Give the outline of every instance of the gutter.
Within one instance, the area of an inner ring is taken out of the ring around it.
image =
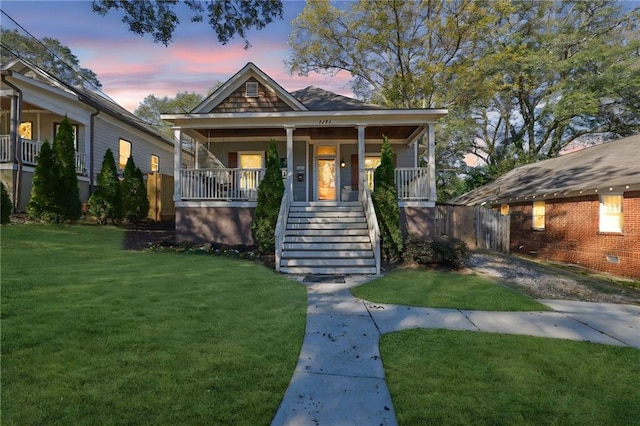
[[[90,148],[89,171],[89,197],[92,193],[93,184],[94,180],[94,151],[95,125],[94,118],[100,114],[100,110],[96,108],[96,111],[90,115],[90,142],[89,140]]]
[[[17,97],[12,97],[11,106],[10,129],[10,134],[11,144],[14,150],[15,161],[18,165],[15,184],[13,187],[13,211],[17,212],[19,204],[20,192],[20,184],[23,167],[23,164],[19,147],[18,127],[22,105],[23,92],[16,86],[9,82],[6,77],[13,75],[10,70],[3,70],[0,75],[1,81],[11,88],[17,93]]]

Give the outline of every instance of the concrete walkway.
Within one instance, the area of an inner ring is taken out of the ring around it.
[[[272,425],[396,425],[397,421],[385,379],[378,344],[381,334],[412,328],[436,328],[517,334],[586,341],[597,343],[640,348],[640,306],[553,300],[539,300],[556,312],[491,312],[430,308],[421,308],[373,303],[352,297],[349,289],[366,281],[348,277],[345,284],[307,283],[308,299],[306,332],[296,369]]]

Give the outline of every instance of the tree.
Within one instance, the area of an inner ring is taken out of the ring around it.
[[[163,43],[166,47],[172,40],[173,33],[180,22],[178,15],[174,10],[179,3],[183,3],[192,13],[190,21],[196,23],[200,23],[207,19],[207,24],[213,28],[220,43],[226,44],[237,35],[245,40],[245,48],[251,47],[246,37],[246,31],[254,27],[259,30],[263,28],[275,19],[282,19],[282,0],[213,0],[206,2],[201,2],[193,0],[137,1],[115,0],[93,0],[93,11],[103,16],[112,10],[121,10],[124,14],[122,20],[128,27],[131,32],[141,35],[151,34],[156,42]]]
[[[76,171],[76,158],[75,153],[73,129],[69,120],[66,116],[62,121],[54,138],[53,147],[55,162],[55,172],[57,175],[57,182],[55,196],[56,201],[59,207],[59,215],[66,220],[71,219],[77,219],[81,216],[82,205],[79,194],[78,181]]]
[[[301,14],[293,21],[289,44],[293,50],[292,58],[288,63],[291,71],[305,76],[311,71],[333,75],[340,71],[347,71],[353,76],[352,85],[355,94],[366,100],[371,100],[389,107],[434,107],[448,104],[450,95],[447,88],[454,79],[451,75],[457,63],[461,63],[474,55],[480,44],[478,40],[484,37],[495,20],[494,12],[506,6],[504,1],[485,2],[469,0],[429,0],[410,2],[395,0],[360,0],[338,8],[325,1],[309,1]]]
[[[134,114],[154,126],[168,137],[173,140],[173,130],[170,123],[163,121],[160,117],[161,114],[169,114],[173,113],[178,114],[189,113],[198,105],[203,101],[204,97],[200,94],[193,92],[178,92],[174,98],[165,97],[159,98],[152,94],[148,95],[139,105]]]
[[[372,194],[372,198],[376,212],[380,231],[382,254],[389,264],[400,259],[403,247],[403,240],[400,222],[400,215],[397,198],[397,192],[395,184],[393,150],[386,136],[384,135],[381,150],[381,162],[374,172],[374,190]]]
[[[266,167],[265,175],[258,187],[257,201],[252,228],[259,245],[259,250],[263,253],[272,253],[275,248],[275,228],[277,223],[280,207],[284,193],[284,185],[280,168],[280,160],[275,141],[271,140],[267,150]]]
[[[8,192],[4,184],[5,183],[0,182],[0,224],[5,224],[10,222],[10,216],[12,209],[12,202]]]
[[[107,149],[104,156],[100,172],[97,177],[97,181],[98,185],[96,191],[89,197],[89,212],[100,221],[98,222],[105,225],[110,218],[114,223],[123,218],[122,199],[122,191],[113,154],[111,150]]]
[[[58,211],[56,197],[58,182],[58,176],[55,169],[55,156],[52,148],[47,140],[42,145],[38,157],[38,161],[35,168],[32,184],[30,201],[27,206],[27,212],[30,217],[34,219],[58,222]]]
[[[123,173],[122,188],[122,195],[123,199],[122,204],[124,217],[132,223],[136,223],[147,217],[149,206],[149,202],[141,170],[135,166],[133,157],[129,157]]]
[[[82,86],[88,83],[100,89],[101,84],[96,75],[92,70],[80,67],[79,60],[68,47],[61,44],[59,40],[47,37],[40,41],[27,35],[23,35],[16,30],[0,29],[0,62],[4,65],[15,59],[20,58],[36,65],[62,81],[74,86],[78,85]]]
[[[621,4],[611,1],[561,1],[514,2],[511,12],[502,16],[493,39],[477,62],[476,73],[466,75],[461,104],[477,122],[474,148],[474,152],[490,166],[510,161],[516,165],[558,155],[562,149],[577,139],[594,134],[610,137],[624,136],[640,131],[640,38],[639,9],[625,11]]]

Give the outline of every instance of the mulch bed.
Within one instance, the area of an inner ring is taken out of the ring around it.
[[[173,221],[161,222],[148,221],[140,223],[128,225],[125,232],[124,243],[125,250],[144,250],[156,245],[166,244],[170,245],[175,243],[175,225]]]

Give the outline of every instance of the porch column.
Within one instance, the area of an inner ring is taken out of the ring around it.
[[[296,126],[290,125],[285,125],[286,135],[287,139],[286,146],[287,154],[286,152],[287,164],[287,174],[286,185],[285,190],[289,197],[289,201],[293,201],[293,132]]]
[[[366,125],[362,124],[357,124],[358,136],[358,182],[359,192],[358,190],[359,197],[359,201],[363,201],[360,195],[364,189],[359,187],[363,184],[365,173],[365,131]]]
[[[429,192],[429,201],[437,201],[436,184],[435,156],[435,123],[429,123],[428,126],[428,163],[429,185],[430,187]]]
[[[418,168],[420,166],[419,155],[419,139],[417,139],[413,142],[414,154],[414,168]]]
[[[182,156],[182,152],[181,129],[179,128],[174,129],[174,194],[173,198],[174,202],[181,201],[181,178]]]

